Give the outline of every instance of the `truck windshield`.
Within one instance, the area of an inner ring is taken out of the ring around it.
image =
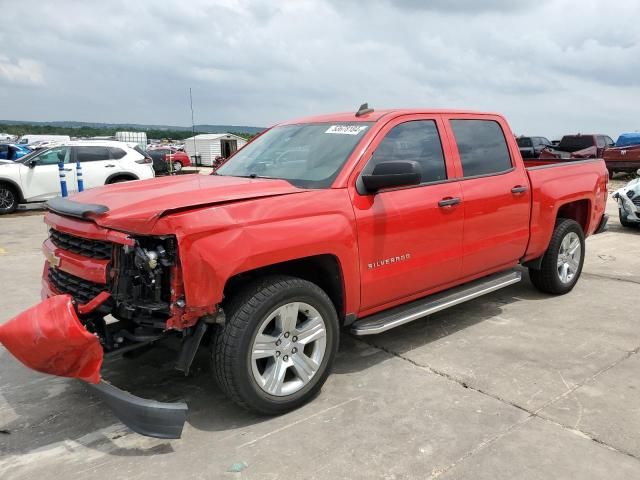
[[[593,137],[588,135],[586,136],[578,136],[575,135],[571,136],[563,136],[557,148],[557,149],[569,152],[573,152],[587,148],[595,145]]]
[[[372,122],[354,122],[352,123],[335,123],[283,125],[269,130],[237,152],[230,160],[217,170],[217,175],[259,178],[273,178],[286,180],[299,188],[328,188],[335,179],[349,156],[370,126]]]

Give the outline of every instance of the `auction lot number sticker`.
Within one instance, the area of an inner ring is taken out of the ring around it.
[[[363,131],[367,129],[368,126],[364,125],[365,126],[359,125],[331,125],[324,133],[332,134],[355,135],[357,135]]]

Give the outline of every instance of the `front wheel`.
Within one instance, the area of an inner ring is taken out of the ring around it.
[[[6,214],[14,212],[16,210],[18,203],[18,196],[16,190],[12,186],[5,184],[0,184],[0,214]]]
[[[301,406],[318,393],[328,376],[338,348],[339,336],[338,318],[333,304],[325,292],[316,285],[300,278],[285,276],[272,276],[250,284],[235,295],[224,307],[226,319],[226,325],[216,332],[213,348],[213,366],[215,379],[224,392],[236,403],[250,410],[263,414],[281,414]]]
[[[580,225],[572,219],[558,219],[550,243],[544,255],[540,269],[529,268],[529,275],[532,282],[537,289],[544,292],[558,295],[565,294],[572,290],[580,276],[584,262],[585,248],[584,234]]]
[[[177,161],[173,162],[173,168],[174,172],[178,173],[179,172],[183,169],[183,166],[181,162],[180,161]]]

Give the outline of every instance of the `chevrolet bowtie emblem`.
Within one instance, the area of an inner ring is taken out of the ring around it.
[[[54,267],[58,267],[60,264],[60,258],[54,254],[54,253],[49,250],[44,250],[44,254],[50,266]]]

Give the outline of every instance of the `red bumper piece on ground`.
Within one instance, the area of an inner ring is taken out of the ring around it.
[[[40,372],[59,376],[77,378],[96,384],[100,381],[100,371],[103,359],[103,350],[97,337],[85,329],[77,315],[70,295],[56,295],[45,300],[8,321],[0,326],[0,342],[19,360],[28,367]]]

